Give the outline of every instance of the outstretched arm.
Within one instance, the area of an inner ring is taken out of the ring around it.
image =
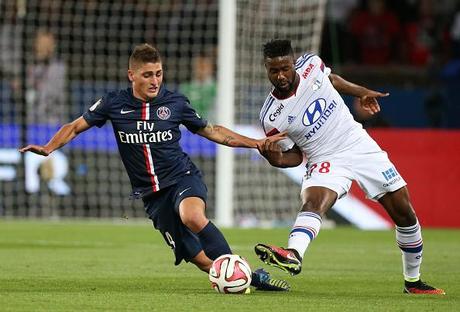
[[[231,147],[258,148],[258,145],[263,143],[264,141],[269,140],[272,142],[276,142],[285,138],[287,133],[280,133],[269,138],[259,139],[255,139],[244,136],[237,133],[225,127],[218,125],[213,125],[208,122],[207,126],[197,131],[197,135],[198,134],[210,140],[219,144],[224,145]]]
[[[29,145],[18,150],[23,153],[29,151],[40,155],[47,156],[55,150],[60,148],[77,136],[81,132],[85,131],[91,127],[83,117],[80,117],[70,123],[63,125],[47,144],[43,146],[37,145]]]
[[[295,167],[301,164],[303,160],[303,154],[299,147],[296,145],[288,151],[283,152],[278,144],[271,142],[267,138],[263,143],[258,145],[258,149],[261,155],[267,159],[269,163],[273,166],[282,168]]]
[[[357,97],[360,99],[360,103],[362,107],[372,115],[380,111],[380,107],[377,101],[377,98],[385,97],[389,95],[389,93],[382,93],[368,89],[364,87],[350,82],[346,80],[340,76],[336,74],[330,74],[329,78],[331,82],[334,87],[338,92]]]

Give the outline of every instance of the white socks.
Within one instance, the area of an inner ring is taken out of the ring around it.
[[[311,212],[300,212],[297,217],[290,233],[288,244],[288,249],[294,249],[297,251],[301,258],[303,258],[305,252],[308,247],[309,243],[316,237],[319,232],[322,222],[322,218],[318,214]]]
[[[419,280],[420,275],[420,268],[422,260],[423,241],[422,238],[420,224],[419,226],[418,220],[416,224],[408,227],[400,227],[396,226],[396,241],[402,253],[403,268],[403,272],[405,280],[410,282]],[[297,217],[290,233],[287,249],[295,249],[302,259],[310,243],[318,234],[321,227],[322,219],[318,214],[311,212],[300,212]]]
[[[403,272],[405,280],[410,282],[417,281],[420,276],[420,267],[422,260],[422,256],[423,244],[420,226],[418,222],[415,225],[407,227],[400,227],[396,226],[396,240],[398,245],[401,250],[402,254],[403,266]]]

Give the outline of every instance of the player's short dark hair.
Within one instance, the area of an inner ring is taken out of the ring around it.
[[[129,68],[132,68],[139,64],[150,63],[161,63],[161,57],[159,52],[156,48],[149,44],[145,43],[135,46],[135,47],[129,59]]]
[[[263,52],[264,58],[271,58],[290,55],[294,55],[293,49],[291,45],[291,41],[290,40],[280,39],[274,39],[267,42],[263,45]]]

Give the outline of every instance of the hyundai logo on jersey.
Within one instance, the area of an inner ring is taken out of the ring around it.
[[[313,124],[318,120],[320,119],[324,112],[326,107],[326,100],[322,98],[318,98],[310,104],[309,105],[306,110],[303,117],[303,123],[305,126],[309,126]]]
[[[304,114],[302,122],[306,126],[310,126],[314,124],[314,127],[310,128],[307,134],[305,134],[305,138],[308,140],[316,134],[317,132],[329,118],[337,106],[337,102],[333,101],[326,107],[326,102],[323,98],[319,98],[310,104]]]

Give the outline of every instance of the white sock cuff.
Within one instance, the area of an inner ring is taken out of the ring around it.
[[[396,227],[396,240],[399,247],[402,251],[410,253],[418,253],[422,251],[423,247],[423,241],[419,224],[418,225],[418,221],[415,225],[407,227]]]
[[[322,219],[321,216],[315,213],[311,212],[302,212],[298,213],[298,214],[297,218],[302,217],[311,217],[316,219],[321,223],[322,223]]]
[[[420,226],[418,220],[417,220],[415,224],[411,226],[406,227],[402,227],[396,226],[396,231],[399,233],[407,235],[413,234],[420,230]]]
[[[309,237],[311,241],[317,236],[321,226],[322,222],[322,218],[318,214],[310,212],[300,212],[298,215],[290,233],[291,234],[299,232],[305,233]]]

